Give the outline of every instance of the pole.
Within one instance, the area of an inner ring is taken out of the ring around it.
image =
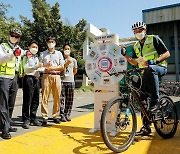
[[[179,62],[178,57],[179,59],[178,52],[178,34],[177,23],[175,20],[174,25],[174,36],[175,50],[175,65],[176,77],[176,81],[179,82]]]

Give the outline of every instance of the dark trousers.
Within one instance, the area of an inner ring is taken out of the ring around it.
[[[161,77],[167,73],[167,68],[155,65],[151,65],[149,68],[147,68],[143,74],[142,81],[143,85],[142,86],[142,91],[150,93],[151,97],[151,104],[149,105],[153,106],[156,105],[157,101],[158,103],[159,97],[159,77]]]
[[[17,76],[16,76],[12,79],[1,77],[0,78],[0,125],[2,129],[3,132],[9,132],[10,124],[10,119],[12,116],[13,111],[16,97],[17,92],[18,88],[17,83]]]
[[[36,115],[39,104],[39,98],[40,84],[39,79],[38,79],[34,76],[29,75],[25,75],[23,79],[23,98],[22,115],[22,121],[29,120],[34,121],[36,119]]]
[[[12,86],[11,84],[9,95],[9,102],[8,100],[9,108],[9,116],[11,120],[13,112],[16,99],[17,92],[19,87],[18,84],[18,76],[17,73],[13,79]]]
[[[60,115],[70,116],[72,108],[73,103],[74,93],[75,86],[74,82],[62,82],[62,87],[61,96]]]
[[[167,69],[166,67],[162,67],[157,65],[151,65],[151,67],[147,68],[144,73],[142,79],[142,91],[150,93],[151,97],[150,107],[151,105],[151,107],[155,105],[156,105],[159,100],[159,77],[161,77],[167,73]],[[149,124],[148,120],[144,117],[142,117],[143,121],[143,125],[145,126],[149,126]],[[143,96],[141,96],[141,100],[146,100],[148,99]]]

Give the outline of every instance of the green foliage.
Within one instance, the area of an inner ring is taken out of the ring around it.
[[[30,40],[36,40],[39,44],[39,50],[40,52],[44,51],[47,47],[46,45],[46,41],[47,37],[52,36],[56,37],[57,41],[56,42],[57,51],[58,50],[62,51],[62,48],[65,43],[67,43],[71,44],[72,48],[72,55],[76,58],[78,62],[78,66],[81,68],[84,68],[84,61],[82,58],[82,51],[83,53],[82,47],[84,40],[86,36],[86,32],[84,28],[87,24],[85,19],[81,19],[75,26],[66,25],[62,23],[60,12],[60,6],[58,2],[52,6],[45,1],[47,0],[30,0],[30,1],[32,5],[32,9],[33,21],[32,21],[26,17],[22,16],[20,16],[22,24],[20,26],[20,23],[16,23],[13,18],[7,19],[5,15],[8,7],[10,7],[9,5],[5,5],[1,3],[0,4],[0,14],[2,15],[0,18],[0,34],[1,42],[7,41],[9,36],[9,29],[13,27],[19,28],[21,29],[23,34],[21,38],[20,44],[23,49],[27,49],[27,45]]]
[[[7,41],[9,38],[9,30],[13,27],[20,28],[20,24],[15,22],[13,17],[9,18],[6,17],[7,10],[10,6],[11,5],[3,4],[1,1],[0,6],[0,43]]]

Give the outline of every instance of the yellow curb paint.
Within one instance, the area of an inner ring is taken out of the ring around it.
[[[94,125],[93,118],[94,120],[94,113],[89,113],[91,114],[84,115],[80,117],[74,118],[71,122],[61,123],[61,124],[43,128],[26,134],[15,137],[9,140],[0,141],[0,154],[108,154],[113,152],[107,148],[102,140],[101,136],[99,131],[93,133],[89,133],[89,131]],[[156,154],[157,152],[161,153],[166,154],[166,152],[171,151],[171,154],[175,151],[175,152],[180,153],[180,147],[179,149],[180,141],[180,132],[179,134],[180,129],[178,127],[178,131],[173,139],[165,140],[156,135],[151,137],[146,137],[136,138],[135,142],[131,145],[129,149],[122,154]],[[141,120],[138,115],[138,123],[139,129],[141,126]],[[169,148],[166,147],[169,146]]]

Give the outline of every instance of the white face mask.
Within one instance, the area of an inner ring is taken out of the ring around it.
[[[143,31],[140,33],[136,33],[135,36],[138,40],[142,40],[145,36],[145,32]]]
[[[33,55],[37,53],[38,51],[38,49],[36,48],[33,48],[29,49],[30,51]]]
[[[64,54],[66,55],[70,55],[70,50],[64,50]]]
[[[48,46],[50,48],[54,48],[55,47],[55,43],[49,43]]]
[[[14,37],[10,37],[10,42],[14,44],[18,42],[18,39]]]

